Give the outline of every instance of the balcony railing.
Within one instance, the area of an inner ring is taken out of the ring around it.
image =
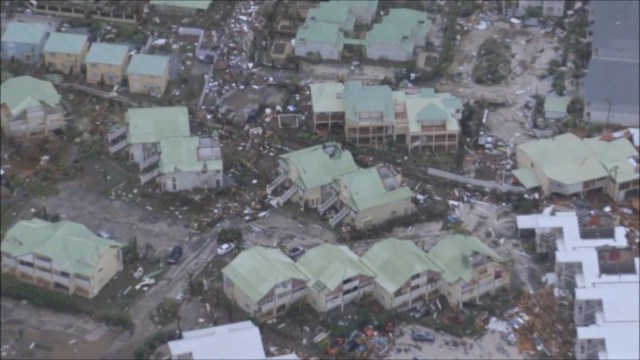
[[[296,193],[297,189],[295,186],[293,186],[287,190],[284,194],[280,196],[277,200],[278,205],[281,206],[286,202]]]
[[[139,169],[142,170],[156,163],[160,160],[160,154],[157,153],[151,156],[139,163]]]
[[[109,153],[112,154],[113,154],[127,147],[128,143],[126,140],[124,140],[120,142],[109,146]]]
[[[335,204],[338,199],[338,198],[337,194],[333,193],[332,194],[324,203],[323,203],[318,207],[318,211],[321,215],[334,204]]]
[[[329,221],[331,228],[333,228],[348,215],[349,211],[349,207],[345,207],[332,217]]]
[[[268,194],[271,194],[271,192],[286,180],[286,174],[280,174],[276,179],[269,184],[267,186],[266,190]]]
[[[141,186],[147,183],[149,181],[153,179],[159,175],[160,173],[159,169],[156,169],[148,173],[140,175]]]
[[[127,128],[125,127],[120,127],[112,130],[107,134],[107,138],[109,142],[113,141],[114,139],[123,135],[127,132]]]

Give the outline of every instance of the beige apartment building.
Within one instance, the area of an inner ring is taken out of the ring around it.
[[[344,306],[360,298],[366,294],[371,294],[374,290],[374,280],[375,274],[363,264],[353,252],[346,246],[342,245],[322,244],[311,249],[297,261],[297,266],[300,270],[309,279],[307,283],[308,290],[307,295],[307,300],[310,305],[319,312],[326,312],[336,308],[344,309]]]
[[[98,237],[83,225],[68,221],[53,223],[34,218],[20,221],[8,231],[1,245],[2,259],[2,272],[14,274],[19,280],[40,286],[87,298],[93,298],[123,267],[121,245],[114,241]]]
[[[125,75],[125,71],[129,60],[128,46],[103,43],[94,43],[90,48],[85,58],[84,62],[86,65],[86,78],[87,82],[97,84],[103,81],[105,85],[116,85],[120,84]]]
[[[263,320],[284,314],[291,305],[304,299],[307,293],[306,283],[308,279],[298,268],[295,263],[278,249],[273,249],[256,246],[244,251],[222,270],[223,276],[223,291],[230,300],[249,314]]]
[[[160,96],[164,94],[169,80],[169,62],[170,58],[166,56],[141,54],[134,54],[128,66],[127,75],[130,93],[135,93],[148,94],[154,96]]]
[[[46,42],[43,50],[45,63],[45,66],[49,69],[61,72],[65,74],[80,74],[81,70],[81,66],[89,48],[88,36],[84,35],[54,32],[50,35]]]

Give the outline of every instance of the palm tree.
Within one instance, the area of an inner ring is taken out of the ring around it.
[[[606,97],[604,100],[604,101],[608,106],[607,116],[606,125],[605,129],[608,131],[609,130],[610,114],[612,106],[612,102],[610,97]]]

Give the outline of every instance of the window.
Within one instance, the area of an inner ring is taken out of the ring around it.
[[[391,211],[390,216],[394,217],[395,216],[397,215],[397,211],[396,210],[392,210],[394,211]]]
[[[419,278],[420,278],[421,274],[413,274],[415,275],[411,276],[411,280],[415,280]]]
[[[90,63],[90,67],[93,68],[98,68],[98,64],[96,63]]]
[[[22,260],[20,260],[19,264],[23,266],[31,267],[32,269],[34,266],[34,264],[33,263]]]
[[[414,285],[411,287],[411,291],[413,291],[417,290],[420,286],[421,285]]]
[[[502,269],[496,269],[494,273],[494,279],[498,279],[502,278]]]

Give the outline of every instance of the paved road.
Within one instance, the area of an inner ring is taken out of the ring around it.
[[[220,229],[216,229],[211,233],[200,236],[207,239],[199,251],[187,251],[186,256],[182,258],[180,264],[172,268],[157,285],[153,286],[130,310],[135,326],[133,333],[129,332],[125,333],[115,341],[112,345],[100,358],[106,359],[122,359],[131,358],[134,351],[139,346],[155,331],[155,326],[150,319],[150,315],[165,297],[174,298],[187,287],[187,273],[197,274],[216,254],[217,241],[213,240],[217,238]],[[191,240],[200,243],[200,239],[196,238]]]

